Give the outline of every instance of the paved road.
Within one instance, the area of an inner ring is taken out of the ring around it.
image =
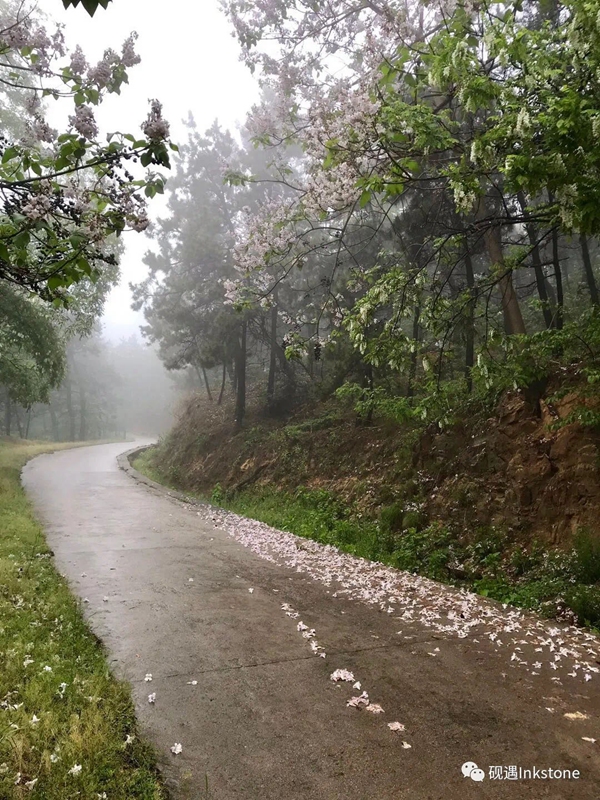
[[[446,637],[418,624],[410,626],[410,638],[398,635],[398,617],[340,596],[303,573],[261,559],[198,511],[137,482],[117,467],[117,455],[132,445],[110,444],[37,457],[25,469],[23,479],[43,521],[59,569],[67,576],[75,594],[90,601],[83,606],[93,629],[107,645],[116,674],[131,682],[142,730],[155,745],[173,798],[204,798],[206,781],[213,800],[426,800],[465,798],[548,798],[582,800],[600,797],[599,676],[590,682],[550,683],[550,678],[508,668],[506,654],[477,639]],[[489,765],[581,770],[581,780],[489,780]],[[329,679],[336,668],[350,669],[386,713],[377,715],[346,707],[347,698],[361,693]],[[327,658],[316,657],[296,628],[297,619],[281,611],[286,602],[309,627],[316,628]],[[487,773],[480,784],[461,774],[462,763],[473,760]],[[401,721],[407,729],[398,734],[387,727],[390,721]],[[565,719],[568,712],[586,713],[587,720]],[[180,756],[169,753],[175,741],[184,746]],[[149,692],[157,693],[154,706],[147,702]]]

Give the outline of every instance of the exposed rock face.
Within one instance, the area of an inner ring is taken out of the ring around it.
[[[593,406],[591,400],[573,392],[554,402],[542,400],[534,406],[522,393],[507,394],[492,418],[467,420],[443,432],[431,429],[416,439],[409,428],[379,420],[370,426],[356,426],[355,417],[330,415],[314,408],[284,423],[258,417],[242,432],[233,436],[228,413],[191,397],[161,452],[162,465],[183,489],[209,494],[218,483],[224,489],[239,489],[265,485],[293,491],[300,486],[329,491],[367,516],[376,516],[381,508],[397,501],[424,500],[420,513],[423,521],[439,519],[467,534],[482,525],[495,525],[514,531],[525,544],[534,539],[553,545],[568,545],[573,534],[581,527],[600,532],[600,434],[577,423],[564,424],[575,409]]]
[[[452,508],[452,499],[460,495],[460,484],[469,483],[468,492],[475,506],[469,517],[487,524],[492,523],[524,529],[537,538],[552,544],[566,543],[579,527],[597,530],[600,517],[600,436],[575,422],[556,429],[556,423],[567,418],[577,405],[581,405],[581,398],[570,394],[551,407],[542,401],[540,418],[533,414],[530,405],[518,394],[506,398],[495,420],[489,420],[483,435],[473,440],[452,464],[457,478],[441,480],[434,504],[436,516],[456,515],[456,501]]]

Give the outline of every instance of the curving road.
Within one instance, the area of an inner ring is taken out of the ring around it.
[[[511,640],[516,658],[488,638],[448,636],[419,621],[402,620],[402,604],[391,613],[340,595],[299,567],[279,565],[261,557],[235,539],[236,522],[185,504],[119,470],[116,457],[132,444],[111,444],[59,452],[34,459],[25,469],[22,478],[43,522],[59,568],[79,597],[89,599],[83,608],[95,633],[106,643],[115,673],[131,682],[141,728],[155,746],[173,798],[205,798],[220,800],[402,800],[485,798],[596,800],[600,795],[600,674],[585,682],[578,666],[571,677],[553,681],[552,669],[530,669],[538,656],[526,654],[530,633]],[[491,765],[580,770],[579,780],[489,778]],[[385,711],[379,714],[347,707],[347,700],[365,690]],[[315,630],[327,658],[316,657],[297,628],[298,619]],[[334,669],[350,669],[363,686],[355,691],[349,683],[329,680]],[[461,764],[475,761],[486,775],[480,783],[462,775]],[[388,722],[401,722],[405,731],[391,731]],[[183,744],[179,756],[169,752],[175,742]],[[156,703],[148,703],[148,693],[156,692]]]

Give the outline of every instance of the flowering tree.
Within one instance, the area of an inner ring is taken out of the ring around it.
[[[98,64],[89,65],[80,47],[68,54],[60,30],[50,33],[38,24],[28,12],[13,18],[7,17],[0,21],[0,77],[3,85],[27,95],[27,133],[16,140],[5,131],[0,142],[0,279],[25,288],[47,300],[68,305],[70,287],[84,279],[97,279],[104,264],[113,265],[115,256],[104,247],[108,237],[128,229],[140,231],[147,227],[146,198],[163,191],[164,177],[155,171],[156,167],[169,167],[169,126],[162,116],[160,103],[154,100],[140,137],[125,133],[112,133],[106,142],[101,142],[93,111],[109,93],[119,93],[127,78],[127,70],[140,61],[134,50],[135,34],[125,42],[120,53],[108,49]],[[61,133],[51,128],[44,116],[44,102],[46,98],[74,104],[67,129]]]
[[[544,378],[544,367],[524,365],[525,343],[542,342],[543,357],[570,349],[553,337],[579,317],[582,285],[588,289],[592,304],[598,305],[593,238],[600,231],[596,140],[599,115],[597,18],[582,0],[547,7],[536,2],[499,4],[446,2],[423,6],[391,1],[343,0],[335,4],[300,0],[224,1],[250,68],[259,72],[264,96],[248,117],[247,129],[265,157],[259,170],[248,157],[233,160],[227,175],[230,204],[226,237],[201,253],[194,238],[214,212],[214,201],[178,190],[172,199],[178,213],[164,225],[152,301],[142,296],[155,335],[175,365],[197,361],[208,368],[219,344],[231,336],[238,375],[245,375],[246,352],[256,354],[268,329],[272,367],[284,351],[298,374],[325,377],[334,388],[347,379],[356,381],[358,397],[377,397],[377,391],[405,394],[405,408],[439,393],[443,419],[461,392],[488,385],[490,358],[512,365],[498,372],[525,388]],[[183,185],[191,186],[196,177],[189,161]],[[216,320],[235,320],[234,310],[241,312],[227,333]],[[172,298],[186,297],[186,308]]]
[[[595,9],[588,3],[573,0],[548,7],[538,3],[440,3],[427,5],[347,0],[334,4],[294,0],[265,0],[259,3],[230,0],[223,4],[234,26],[248,66],[260,74],[266,100],[252,111],[248,124],[256,142],[281,153],[277,179],[291,190],[241,222],[234,256],[241,278],[227,286],[230,298],[266,301],[313,262],[318,264],[320,300],[337,323],[345,319],[349,335],[363,357],[375,366],[416,372],[416,352],[422,353],[425,373],[435,361],[438,385],[445,355],[464,349],[468,387],[475,360],[475,338],[486,348],[497,330],[521,336],[539,325],[540,309],[547,329],[563,325],[565,297],[561,248],[571,247],[571,234],[581,234],[583,269],[592,303],[599,301],[586,235],[598,233],[597,130],[598,126],[598,36]],[[304,156],[282,167],[290,143],[301,146]],[[323,317],[305,304],[296,320]],[[380,249],[374,265],[365,255],[365,242]]]

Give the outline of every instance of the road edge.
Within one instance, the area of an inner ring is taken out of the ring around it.
[[[156,445],[150,444],[134,448],[118,455],[117,460],[118,467],[131,477],[137,482],[145,485],[168,497],[190,505],[211,507],[212,504],[198,499],[194,497],[167,487],[163,484],[157,482],[149,478],[133,467],[131,462],[145,451]]]

